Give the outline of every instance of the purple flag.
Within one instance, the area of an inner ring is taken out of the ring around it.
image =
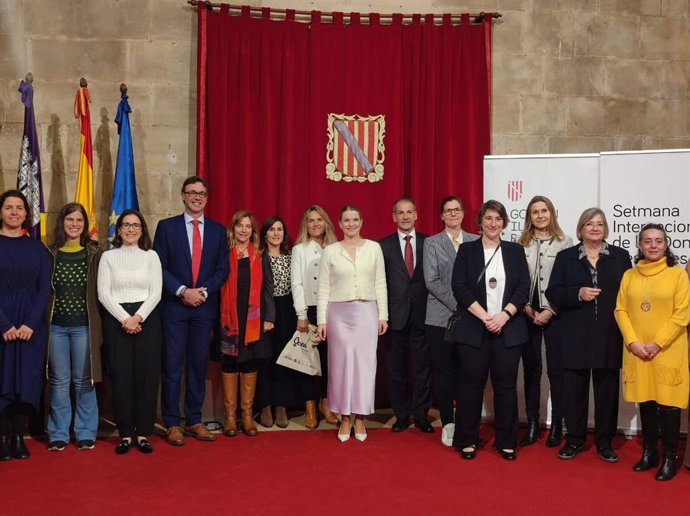
[[[29,234],[34,238],[45,240],[46,231],[45,224],[45,211],[41,175],[40,154],[34,114],[32,77],[27,76],[27,81],[21,80],[18,90],[21,94],[21,100],[25,107],[23,136],[21,145],[19,165],[17,180],[17,187],[26,197],[30,206],[32,219]]]

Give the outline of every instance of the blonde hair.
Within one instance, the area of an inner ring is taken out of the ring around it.
[[[310,214],[314,212],[319,214],[326,224],[322,246],[324,247],[338,241],[336,236],[333,225],[328,215],[323,208],[317,205],[312,205],[306,209],[301,220],[299,231],[295,244],[306,244],[309,242],[310,238],[308,231],[308,219]]]
[[[592,207],[587,209],[583,211],[578,221],[576,228],[576,236],[578,240],[582,241],[582,228],[591,220],[596,216],[599,215],[601,216],[603,221],[605,230],[604,235],[604,240],[608,238],[609,232],[609,228],[607,220],[605,214],[601,209],[596,207]]]
[[[561,241],[563,240],[565,236],[557,220],[556,211],[554,206],[551,200],[545,196],[537,195],[532,198],[529,202],[526,210],[524,228],[517,242],[524,247],[529,245],[534,235],[534,227],[531,218],[530,210],[532,206],[538,202],[542,202],[545,203],[551,215],[549,225],[547,230],[551,236],[556,238],[556,240]]]
[[[250,241],[255,253],[259,253],[260,243],[260,239],[257,227],[257,222],[252,213],[247,210],[238,210],[231,218],[226,231],[229,248],[231,249],[236,246],[236,243],[234,235],[234,227],[244,218],[249,218],[252,227],[252,231]]]

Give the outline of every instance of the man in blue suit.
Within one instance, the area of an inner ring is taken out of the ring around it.
[[[225,227],[203,216],[208,194],[208,182],[199,176],[191,176],[184,181],[181,191],[182,201],[185,206],[185,213],[159,222],[154,239],[154,249],[159,255],[163,270],[162,316],[164,337],[164,355],[162,373],[162,414],[164,422],[168,429],[166,439],[169,444],[179,446],[185,444],[185,434],[203,441],[212,441],[216,438],[208,432],[201,421],[201,408],[205,395],[205,379],[211,336],[216,324],[221,287],[227,279],[229,272],[228,249]],[[185,428],[181,428],[181,417],[179,409],[182,369],[186,358]]]

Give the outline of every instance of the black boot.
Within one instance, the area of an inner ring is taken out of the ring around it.
[[[521,446],[526,446],[531,445],[537,442],[539,438],[539,426],[538,419],[529,418],[527,428],[527,433],[524,439],[520,443]]]
[[[656,480],[661,481],[671,480],[677,474],[677,461],[678,463],[677,451],[678,437],[680,429],[680,420],[681,412],[679,408],[666,406],[660,406],[659,415],[661,439],[663,444],[663,459],[660,467],[655,476]]]
[[[8,437],[3,434],[0,438],[0,461],[6,461],[11,460],[12,456],[12,452],[10,448],[10,441]]]
[[[633,471],[639,472],[649,470],[659,465],[659,457],[656,440],[650,441],[645,440],[643,446],[643,451],[641,459],[633,466]]]
[[[28,459],[30,456],[29,452],[24,443],[23,436],[16,435],[11,438],[12,456],[16,459]]]
[[[548,437],[546,441],[546,446],[550,448],[559,446],[560,445],[563,433],[562,430],[562,420],[552,421],[552,422]]]

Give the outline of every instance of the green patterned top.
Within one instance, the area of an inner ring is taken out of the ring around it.
[[[72,245],[68,244],[58,250],[53,281],[55,292],[55,300],[52,317],[52,324],[65,327],[88,326],[88,319],[86,303],[87,269],[87,250],[79,245]]]

